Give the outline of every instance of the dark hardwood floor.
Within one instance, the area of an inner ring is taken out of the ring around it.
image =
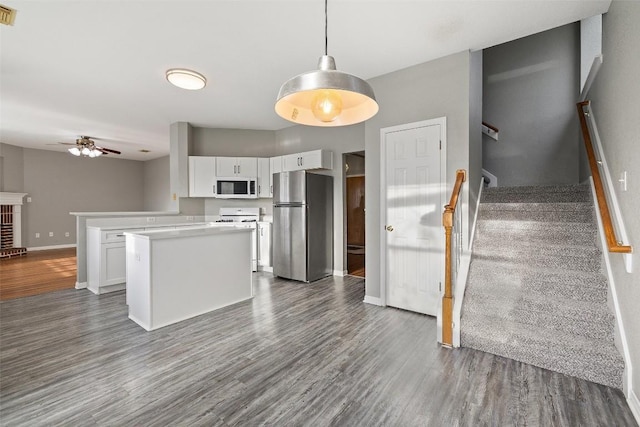
[[[25,255],[0,260],[0,300],[24,297],[64,289],[74,289],[76,279],[76,248],[71,248],[37,251],[30,251]]]
[[[621,391],[470,349],[446,350],[435,344],[436,319],[409,312],[363,304],[364,281],[354,277],[324,279],[311,284],[290,282],[259,273],[254,275],[255,299],[148,333],[127,318],[124,291],[96,296],[86,290],[66,290],[0,302],[0,425],[5,426],[230,426],[282,425],[287,426],[635,426],[635,422]]]

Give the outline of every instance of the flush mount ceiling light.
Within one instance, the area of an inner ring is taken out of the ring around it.
[[[200,73],[191,70],[175,68],[177,69],[170,69],[166,71],[166,77],[169,82],[180,88],[190,90],[198,90],[204,88],[206,84],[206,78]]]
[[[367,120],[376,114],[379,108],[372,88],[365,80],[349,74],[337,71],[334,58],[327,54],[328,39],[327,34],[327,0],[325,0],[325,54],[319,58],[318,70],[298,75],[285,82],[280,89],[275,106],[276,113],[283,118],[297,124],[316,126],[341,126],[354,124]]]

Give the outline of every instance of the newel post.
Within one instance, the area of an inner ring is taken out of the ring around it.
[[[443,225],[445,229],[445,283],[444,294],[442,300],[442,345],[448,347],[452,347],[453,343],[453,329],[452,325],[453,305],[453,300],[451,278],[451,239],[453,224],[453,216],[454,210],[450,205],[446,205],[443,215]]]

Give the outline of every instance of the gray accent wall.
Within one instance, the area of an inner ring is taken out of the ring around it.
[[[63,245],[72,245],[76,243],[75,217],[68,214],[74,211],[143,211],[144,180],[142,162],[105,157],[93,159],[73,156],[66,153],[17,147],[13,147],[3,144],[3,155],[6,155],[4,164],[11,163],[11,171],[5,169],[5,185],[10,182],[16,183],[23,182],[23,188],[11,187],[4,190],[28,193],[32,201],[23,205],[23,246],[30,248]],[[40,233],[40,238],[35,239],[35,233]],[[49,237],[49,232],[53,232],[53,237]]]
[[[365,123],[365,142],[367,179],[366,184],[366,283],[365,295],[372,298],[381,298],[381,282],[384,278],[380,278],[382,214],[380,210],[381,185],[381,147],[380,132],[382,128],[442,117],[447,118],[447,193],[452,190],[456,169],[469,169],[471,152],[477,156],[477,147],[470,150],[470,76],[472,67],[477,67],[478,58],[472,59],[474,55],[466,51],[368,80],[374,90],[380,106],[378,114]],[[464,185],[460,200],[464,223],[468,225],[469,215],[469,185]],[[479,181],[480,177],[469,175],[469,182]],[[463,245],[467,245],[469,236],[465,233]],[[475,175],[479,172],[474,168],[469,171]]]
[[[497,177],[499,186],[545,185],[554,184],[573,184],[579,181],[579,145],[578,124],[575,104],[579,99],[580,79],[580,46],[579,23],[574,23],[484,50],[483,66],[484,70],[483,107],[483,119],[499,129],[499,141],[483,136],[483,167]]]
[[[143,162],[143,183],[144,187],[143,210],[148,211],[171,211],[171,201],[170,180],[169,176],[170,166],[170,159],[168,155],[163,157]]]
[[[628,192],[621,192],[618,188],[616,193],[630,242],[634,247],[633,264],[633,272],[629,274],[624,269],[622,255],[611,254],[613,272],[623,322],[628,342],[633,370],[632,388],[637,399],[640,395],[640,298],[640,259],[637,255],[640,248],[640,168],[640,86],[638,79],[640,68],[640,57],[637,53],[640,45],[640,2],[624,1],[613,1],[607,14],[603,15],[603,54],[604,62],[589,94],[608,165],[614,182],[624,170],[628,173]]]
[[[275,155],[276,149],[276,132],[268,130],[221,129],[213,128],[202,128],[194,127],[192,135],[193,146],[190,155],[197,156],[256,157],[271,157]]]

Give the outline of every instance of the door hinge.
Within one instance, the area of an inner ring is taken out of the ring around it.
[[[442,285],[441,287],[442,283],[440,281],[439,283],[439,292],[443,291],[442,290]]]
[[[439,148],[441,151],[442,147],[442,142],[440,139],[439,144]]]

